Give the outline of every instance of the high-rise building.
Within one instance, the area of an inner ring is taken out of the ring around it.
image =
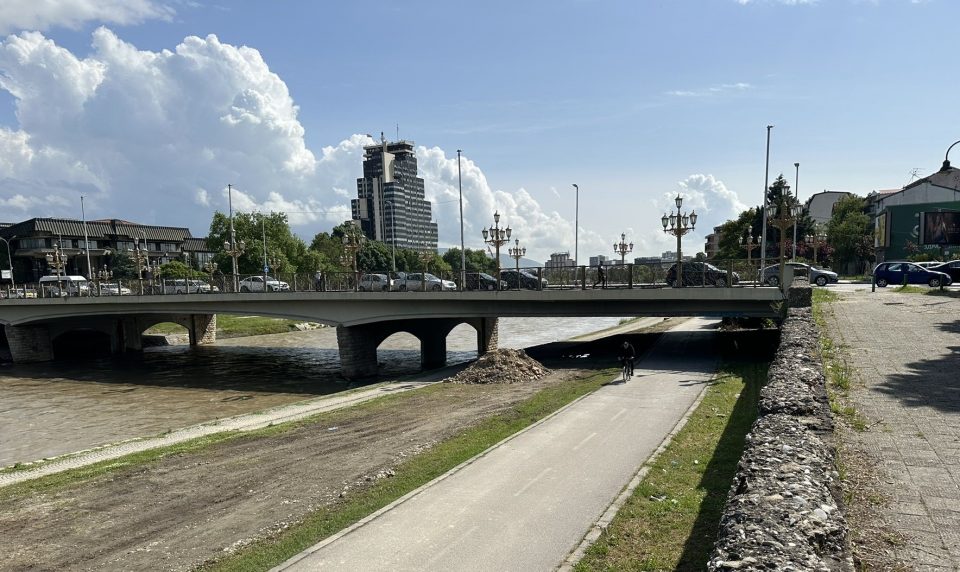
[[[417,160],[412,141],[387,142],[381,133],[381,143],[364,147],[363,177],[357,179],[358,198],[351,201],[352,219],[359,222],[360,227],[366,237],[398,247],[424,251],[435,251],[438,244],[437,224],[432,221],[431,203],[424,198],[424,179],[417,177]]]

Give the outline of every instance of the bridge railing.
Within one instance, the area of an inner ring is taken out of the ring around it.
[[[267,277],[267,294],[315,291],[338,292],[370,291],[375,292],[421,291],[562,290],[603,288],[612,289],[662,288],[678,285],[675,264],[671,262],[644,263],[604,265],[602,280],[599,268],[587,266],[537,267],[502,268],[499,282],[490,275],[467,271],[467,284],[462,284],[461,274],[458,270],[429,272],[436,278],[424,277],[422,272],[394,272],[387,270],[376,272],[271,273]],[[181,279],[162,277],[96,280],[80,286],[63,283],[18,283],[15,289],[8,285],[0,291],[0,299],[59,298],[82,296],[146,296],[209,293],[255,293],[263,291],[263,275],[235,275],[216,272],[203,278]],[[683,263],[682,287],[754,287],[766,285],[759,280],[760,263],[756,258],[706,261],[690,260]],[[770,260],[768,265],[775,265],[777,260]]]

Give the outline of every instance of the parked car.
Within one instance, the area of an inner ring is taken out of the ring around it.
[[[390,291],[393,287],[393,281],[386,274],[365,274],[361,276],[358,288],[361,291]]]
[[[839,277],[837,273],[824,269],[817,268],[807,264],[798,262],[787,262],[785,266],[791,266],[794,270],[794,274],[808,274],[810,283],[823,287],[830,283],[834,283],[838,282]],[[771,286],[779,286],[779,264],[774,264],[764,268],[761,282]]]
[[[926,269],[931,269],[936,266],[943,264],[943,261],[923,261],[919,262],[915,262],[916,265]]]
[[[132,295],[131,289],[118,283],[110,283],[100,282],[100,296],[123,295]]]
[[[728,277],[727,272],[708,263],[696,261],[684,261],[682,265],[682,282],[684,286],[712,286],[723,287],[727,286]],[[678,286],[676,264],[672,264],[667,272],[665,280],[668,285],[672,287]],[[738,284],[740,280],[739,274],[731,271],[730,276],[733,284]]]
[[[270,276],[266,276],[266,288],[264,289],[264,275],[252,275],[240,280],[239,287],[241,292],[264,292],[265,289],[267,292],[280,291],[289,291],[290,288],[288,283],[279,280]]]
[[[90,294],[90,283],[84,276],[74,275],[47,275],[40,278],[39,283],[45,296],[50,297],[79,296],[86,296]]]
[[[498,281],[492,276],[488,274],[480,272],[469,272],[465,274],[465,290],[496,290],[498,287]],[[507,288],[507,282],[504,280],[500,280],[499,288],[502,290]]]
[[[455,291],[457,288],[455,282],[448,280],[443,280],[430,273],[408,273],[396,286],[399,291]]]
[[[931,287],[937,287],[951,284],[952,280],[949,274],[942,272],[923,268],[915,263],[899,261],[879,263],[874,269],[873,274],[876,285],[880,287],[885,287],[889,284],[896,285],[905,284],[927,284]]]
[[[10,299],[36,299],[38,296],[37,291],[31,288],[18,288],[14,289],[10,289],[8,295]],[[6,291],[4,294],[7,295]]]
[[[533,290],[546,289],[549,283],[547,279],[541,278],[538,283],[537,276],[525,270],[520,269],[519,274],[517,270],[501,270],[501,278],[506,284],[506,289],[516,289],[520,288]]]
[[[210,293],[219,291],[219,288],[201,280],[193,279],[165,279],[163,282],[162,293],[167,294]]]
[[[941,272],[945,273],[950,276],[952,282],[956,282],[960,281],[960,260],[953,261],[940,263],[937,265],[929,268],[929,270]]]

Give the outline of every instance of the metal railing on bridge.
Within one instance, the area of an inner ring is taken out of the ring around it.
[[[483,292],[516,290],[633,289],[676,287],[754,287],[766,285],[759,280],[759,260],[745,260],[683,261],[682,276],[678,279],[675,264],[670,262],[604,265],[602,273],[598,267],[580,266],[503,268],[499,280],[483,272],[467,271],[463,282],[459,270],[436,272],[394,272],[390,271],[301,273],[276,273],[268,275],[235,275],[217,273],[196,278],[154,278],[95,280],[84,282],[63,281],[19,284],[14,288],[8,286],[0,291],[0,299],[61,298],[83,296],[148,296],[229,293],[256,293],[279,294],[290,292],[377,292],[381,293],[439,291]]]

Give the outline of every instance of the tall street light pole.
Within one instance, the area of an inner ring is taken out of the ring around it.
[[[791,258],[794,262],[796,260],[797,242],[797,224],[793,224],[792,256]],[[797,204],[799,204],[799,190],[798,186],[799,174],[799,168],[800,164],[799,162],[795,162],[796,173],[795,178],[794,195],[797,200]]]
[[[683,287],[684,280],[682,270],[682,262],[681,239],[685,234],[694,230],[697,219],[696,211],[692,211],[689,215],[681,213],[682,201],[682,197],[678,194],[675,200],[677,211],[676,215],[672,211],[668,217],[665,213],[661,219],[664,232],[676,236],[677,240],[677,250],[676,275],[674,287]]]
[[[496,277],[498,288],[500,283],[501,277],[500,247],[508,242],[513,230],[508,226],[504,229],[499,227],[500,216],[498,212],[494,212],[494,218],[495,224],[488,229],[483,229],[482,234],[485,243],[494,246],[495,250],[497,272]],[[517,278],[519,284],[519,273]]]
[[[268,267],[267,252],[267,246],[265,230],[265,216],[261,213],[262,240],[263,246],[263,292],[267,292],[267,276],[269,265]]]
[[[88,279],[92,280],[94,279],[92,265],[91,267],[90,252],[87,225],[85,220],[84,197],[85,196],[81,195],[81,208],[84,234],[86,258],[88,269]]]
[[[391,264],[392,272],[396,273],[396,257],[395,259],[396,250],[395,211],[395,205],[394,201],[388,199],[383,202],[390,205],[391,231],[391,244],[392,248],[391,255]]]
[[[575,189],[575,248],[574,263],[578,265],[578,222],[579,188],[577,184],[571,184]]]
[[[10,268],[11,276],[11,284],[14,291],[16,291],[16,288],[13,270],[12,261],[12,249],[10,241],[17,237],[15,235],[8,238],[0,237],[0,239],[6,244],[8,257],[8,264]]]
[[[766,154],[765,181],[763,191],[762,213],[761,252],[761,269],[765,268],[766,251],[767,243],[767,197],[769,182],[769,163],[770,141],[770,136],[773,125],[767,125]]]
[[[465,262],[464,229],[463,206],[462,178],[461,169],[461,159],[462,149],[457,149],[458,165],[458,176],[459,198],[460,220],[461,255],[461,270],[460,289],[464,290],[466,285],[465,278]]]
[[[237,243],[235,235],[233,214],[232,207],[232,184],[228,184],[229,227],[230,237],[229,244],[233,246],[227,248],[232,259],[232,268],[234,288],[235,293],[238,289],[238,262],[237,257],[239,253],[237,249]]]

